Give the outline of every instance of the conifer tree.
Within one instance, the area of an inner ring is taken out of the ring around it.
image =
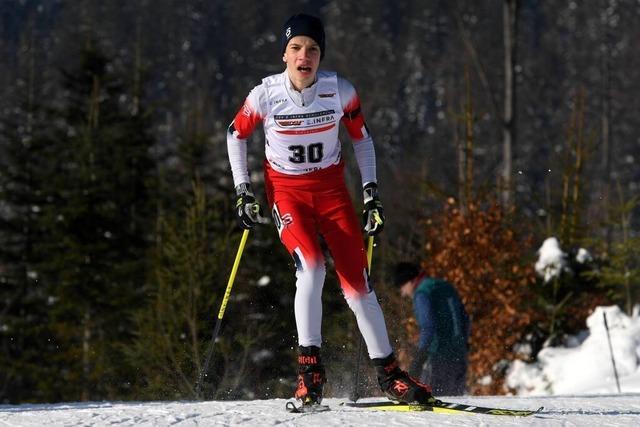
[[[18,402],[26,398],[36,398],[38,378],[44,374],[46,363],[42,356],[41,347],[49,339],[46,329],[47,319],[46,310],[48,299],[36,266],[42,261],[36,250],[37,245],[47,231],[42,224],[42,207],[46,202],[46,197],[39,184],[51,170],[51,152],[47,142],[45,125],[47,116],[41,105],[23,102],[9,114],[3,117],[1,137],[3,148],[0,152],[0,243],[0,333],[0,365],[6,368],[0,371],[0,401]]]
[[[638,299],[640,284],[640,237],[633,235],[631,226],[633,213],[640,205],[640,196],[636,196],[626,199],[619,182],[617,186],[618,203],[610,208],[611,212],[609,215],[612,219],[611,229],[619,235],[615,243],[608,248],[605,242],[599,241],[602,254],[598,261],[601,265],[598,270],[589,274],[598,278],[601,286],[607,290],[611,299],[622,306],[627,314],[631,316]]]
[[[11,284],[3,298],[15,299],[5,306],[19,314],[25,314],[33,295],[37,296],[38,319],[27,311],[24,321],[34,326],[38,340],[27,343],[24,338],[9,355],[27,351],[37,356],[33,362],[23,355],[11,364],[17,371],[23,363],[39,364],[39,369],[32,371],[23,365],[24,394],[12,392],[12,400],[80,400],[111,397],[125,393],[127,372],[121,348],[130,338],[132,312],[139,303],[146,272],[146,256],[153,220],[151,180],[154,164],[150,156],[153,139],[149,136],[147,119],[142,113],[131,112],[129,94],[115,63],[89,43],[79,53],[80,63],[76,69],[63,70],[63,100],[46,106],[47,117],[38,122],[48,126],[36,135],[25,139],[17,135],[9,135],[11,156],[5,159],[9,164],[2,177],[4,233],[15,244],[2,259],[12,267],[1,279]]]
[[[73,385],[65,392],[80,399],[107,397],[126,386],[120,375],[123,357],[119,347],[131,337],[131,314],[139,302],[146,271],[145,254],[149,245],[153,221],[151,178],[154,166],[149,153],[154,141],[149,137],[145,115],[129,111],[128,92],[114,64],[95,47],[85,47],[81,53],[80,68],[64,73],[64,85],[69,97],[60,112],[67,135],[58,133],[53,143],[57,148],[59,171],[49,183],[49,192],[53,201],[49,207],[50,237],[42,248],[48,255],[42,267],[52,286],[51,293],[55,300],[51,312],[53,332],[61,349],[53,359],[68,367],[64,383]]]
[[[220,285],[214,287],[227,258],[225,249],[229,241],[230,229],[223,222],[207,200],[202,182],[194,181],[193,190],[183,211],[163,214],[157,221],[157,242],[153,252],[153,269],[148,281],[147,292],[149,296],[145,308],[136,315],[136,340],[128,350],[128,354],[133,364],[139,365],[144,390],[139,391],[142,396],[156,398],[195,397],[193,390],[206,347],[201,338],[211,332],[206,327],[208,323],[204,315],[208,312],[210,321],[214,316],[213,303],[214,289],[223,290]]]

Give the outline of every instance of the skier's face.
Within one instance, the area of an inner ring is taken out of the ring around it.
[[[283,56],[283,60],[286,64],[289,76],[296,89],[300,90],[312,84],[315,80],[320,61],[321,51],[319,46],[312,38],[305,36],[295,36],[289,42],[286,48]]]

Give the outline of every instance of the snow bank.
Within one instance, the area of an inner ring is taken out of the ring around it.
[[[637,309],[630,318],[616,306],[597,308],[587,320],[588,331],[570,338],[566,347],[548,347],[539,352],[536,363],[513,362],[507,376],[506,385],[520,395],[549,395],[605,393],[614,393],[618,391],[605,327],[603,314],[606,314],[615,363],[622,392],[640,392],[640,317]]]

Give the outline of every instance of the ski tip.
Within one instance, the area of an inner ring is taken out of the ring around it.
[[[285,406],[286,410],[291,413],[308,413],[325,412],[330,410],[329,406],[316,403],[310,404],[304,404],[296,405],[293,401],[288,401]]]
[[[299,413],[299,410],[297,406],[293,402],[289,401],[290,402],[286,402],[285,407],[286,410],[291,413]]]

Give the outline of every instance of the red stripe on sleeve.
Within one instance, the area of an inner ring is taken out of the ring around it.
[[[344,114],[341,121],[343,122],[350,136],[354,140],[360,140],[367,136],[364,132],[365,126],[364,116],[361,111],[360,101],[358,95],[354,94],[353,98],[348,103],[343,110]]]
[[[236,115],[233,122],[234,136],[240,139],[247,139],[253,132],[258,123],[262,120],[262,118],[251,105],[248,99],[246,99],[242,107]]]

